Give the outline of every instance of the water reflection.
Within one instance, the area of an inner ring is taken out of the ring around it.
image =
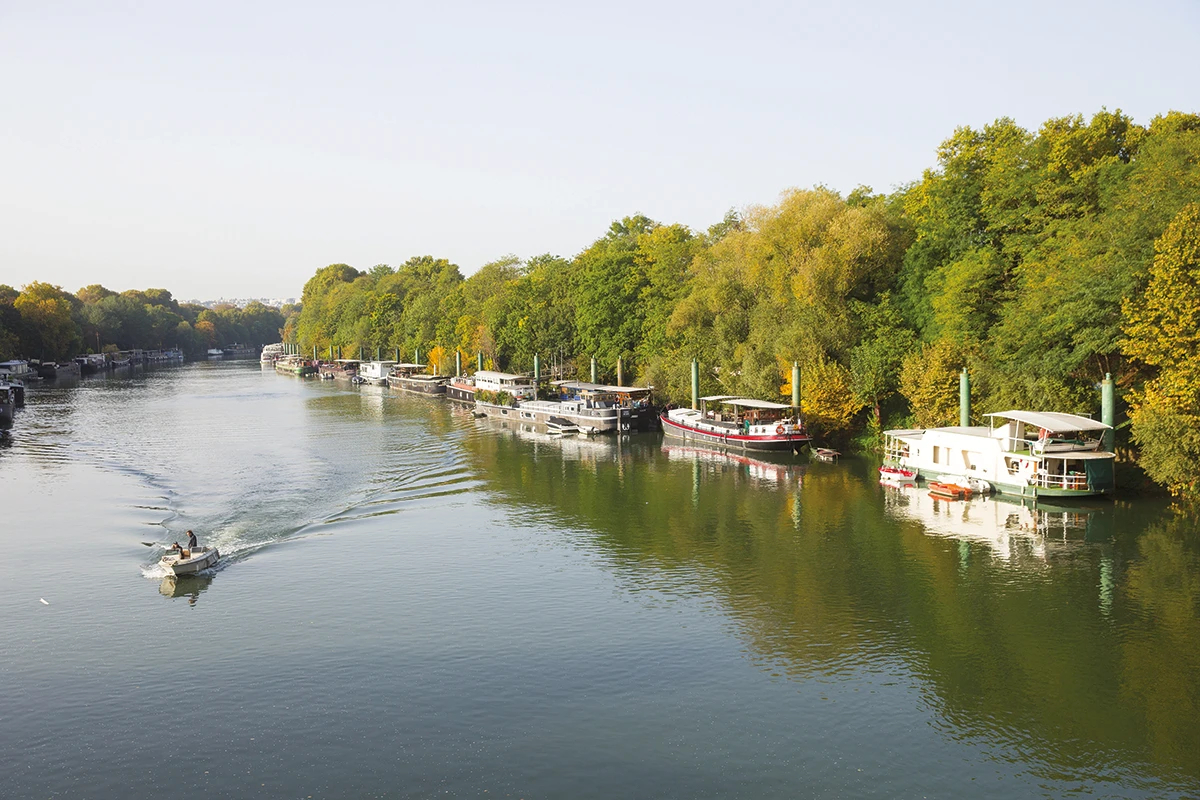
[[[173,599],[186,598],[189,605],[194,606],[202,593],[208,589],[215,577],[211,575],[202,575],[180,576],[169,575],[163,578],[159,586],[159,591],[162,596]]]
[[[662,444],[661,438],[643,436],[610,446],[608,459],[584,464],[570,457],[546,458],[552,448],[514,436],[476,436],[465,443],[497,500],[590,532],[591,545],[609,554],[630,588],[715,597],[763,668],[799,681],[850,679],[867,671],[918,675],[944,737],[958,741],[987,742],[997,757],[1023,764],[1044,779],[1100,786],[1130,773],[1196,786],[1200,778],[1200,742],[1196,722],[1200,692],[1200,571],[1195,532],[1155,525],[1164,509],[1148,501],[1083,506],[1023,505],[992,498],[946,504],[917,489],[880,487],[874,466],[852,461],[803,469],[787,462]]]
[[[894,518],[920,522],[929,534],[984,544],[996,558],[1014,565],[1030,558],[1045,561],[1048,547],[1071,542],[1095,542],[1105,540],[1112,529],[1106,524],[1109,510],[1099,505],[1058,506],[1003,496],[979,496],[966,500],[949,500],[934,496],[925,488],[914,485],[883,484],[885,513]]]

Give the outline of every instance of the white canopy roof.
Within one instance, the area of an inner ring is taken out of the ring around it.
[[[553,381],[553,385],[568,387],[586,391],[616,393],[631,393],[646,392],[651,391],[649,387],[620,386],[597,384],[572,380]]]
[[[528,379],[526,375],[484,370],[480,370],[475,373],[475,377],[498,382],[506,380]]]
[[[1015,410],[999,412],[985,415],[989,417],[1015,420],[1054,432],[1084,431],[1108,429],[1112,427],[1103,422],[1078,415],[1054,412],[1038,412]]]
[[[708,402],[718,402],[737,407],[747,408],[768,409],[790,409],[791,405],[768,401],[746,398],[742,398],[735,396],[723,396],[719,395],[699,398],[700,400]]]

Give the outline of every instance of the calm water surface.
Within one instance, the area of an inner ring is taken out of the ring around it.
[[[290,379],[247,363],[212,363],[33,390],[0,456],[0,797],[919,797],[1200,797],[1200,536],[1153,501],[1038,509],[991,500],[949,504],[878,485],[869,463],[807,464],[803,458],[749,459],[665,444],[660,435],[563,441],[473,418],[441,400]],[[173,583],[153,567],[161,551],[140,542],[175,541],[189,527],[227,556],[211,577]]]

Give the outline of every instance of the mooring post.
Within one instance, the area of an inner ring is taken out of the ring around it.
[[[1106,373],[1101,385],[1101,421],[1110,427],[1104,430],[1102,436],[1102,449],[1111,453],[1115,444],[1115,432],[1113,428],[1115,419],[1115,395],[1114,384],[1110,373]]]
[[[414,350],[414,363],[419,364],[421,363],[420,356],[420,352],[419,347]]]
[[[699,369],[698,360],[693,358],[691,366],[691,390],[692,410],[699,410]]]
[[[620,358],[618,358],[617,363],[617,386],[623,386],[623,360]]]
[[[595,357],[593,356],[591,360],[590,379],[593,384],[597,382],[597,366]]]
[[[480,350],[477,354],[477,371],[483,371],[483,354]]]
[[[792,369],[792,403],[793,409],[798,419],[800,414],[801,398],[800,380],[801,376],[798,361],[794,361]]]
[[[397,347],[394,349],[395,361],[399,363],[400,361],[400,349],[401,348]]]
[[[960,375],[960,426],[967,427],[970,425],[970,381],[967,369],[964,367]]]
[[[534,400],[538,399],[538,387],[541,378],[540,359],[538,354],[535,354],[533,364]]]
[[[461,377],[462,373],[461,362],[461,353],[456,347],[455,358],[455,363],[456,377]]]
[[[359,351],[359,361],[363,361],[364,359],[364,349],[363,345],[360,344]]]

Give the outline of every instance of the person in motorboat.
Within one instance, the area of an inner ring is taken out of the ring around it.
[[[173,544],[171,549],[180,551],[182,559],[190,557],[191,551],[198,547],[197,537],[192,530],[187,530],[188,537],[186,546],[181,546],[177,541]]]

